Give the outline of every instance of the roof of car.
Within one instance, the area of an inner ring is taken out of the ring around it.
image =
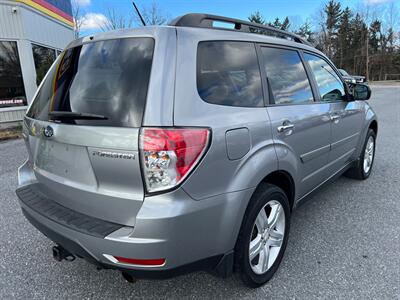
[[[166,26],[148,26],[139,28],[115,30],[111,31],[98,33],[93,35],[82,37],[71,42],[66,48],[70,48],[94,41],[106,40],[122,38],[137,37],[151,37],[156,38],[167,31],[173,30],[190,32],[194,35],[206,31],[208,32],[208,40],[226,39],[227,40],[240,40],[252,42],[265,43],[297,48],[319,53],[323,56],[323,53],[313,47],[286,39],[254,33],[238,32],[221,28],[216,28],[210,29],[206,28],[184,27]]]
[[[148,26],[137,28],[116,30],[99,33],[74,40],[66,48],[74,47],[94,41],[134,37],[151,37],[155,38],[172,30],[187,32],[193,35],[204,35],[204,31],[207,31],[207,40],[236,40],[271,44],[296,48],[310,51],[325,56],[324,54],[315,48],[308,42],[302,38],[292,33],[275,29],[269,26],[265,26],[235,19],[203,14],[188,14],[173,20],[170,25],[154,26]],[[223,22],[233,22],[235,28],[233,29],[210,26],[210,20],[223,20]],[[272,31],[272,34],[259,33],[250,31],[251,25],[260,30]]]
[[[198,27],[212,29],[225,29],[235,31],[248,32],[257,34],[275,36],[283,38],[288,38],[298,43],[304,44],[312,46],[309,42],[302,37],[294,33],[276,28],[268,25],[252,22],[227,17],[208,14],[194,13],[190,13],[178,17],[171,21],[168,25],[184,27]],[[217,21],[217,26],[214,25]],[[219,23],[221,24],[219,27],[218,24]],[[220,26],[223,24],[224,26]]]

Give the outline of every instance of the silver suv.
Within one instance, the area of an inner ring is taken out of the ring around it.
[[[75,40],[63,51],[42,82],[24,121],[23,131],[29,155],[27,160],[19,169],[19,186],[16,192],[23,212],[30,222],[55,243],[53,254],[57,260],[84,258],[94,263],[100,268],[120,269],[126,279],[168,277],[194,270],[208,270],[225,277],[235,271],[241,274],[245,283],[253,287],[260,286],[270,279],[281,262],[288,239],[291,212],[310,194],[325,183],[344,173],[358,179],[367,179],[371,173],[378,127],[375,114],[366,101],[372,93],[367,85],[346,85],[337,69],[322,53],[294,34],[239,20],[203,14],[189,14],[174,20],[169,25],[104,33]]]

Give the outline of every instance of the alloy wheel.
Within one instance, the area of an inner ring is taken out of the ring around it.
[[[252,270],[257,274],[262,274],[266,273],[276,260],[280,252],[283,243],[286,225],[285,222],[285,213],[281,204],[275,200],[271,200],[265,204],[258,214],[255,221],[251,235],[249,247],[249,260]]]
[[[365,149],[363,165],[363,169],[365,174],[368,174],[372,166],[373,161],[374,157],[374,140],[373,136],[370,136],[367,142]]]

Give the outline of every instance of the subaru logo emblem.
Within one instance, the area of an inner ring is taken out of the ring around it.
[[[52,127],[51,126],[47,126],[43,128],[43,134],[44,136],[49,138],[53,136],[54,132]]]

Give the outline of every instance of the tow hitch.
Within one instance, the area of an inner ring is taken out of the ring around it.
[[[65,259],[66,261],[70,261],[70,262],[75,260],[75,256],[69,252],[64,248],[58,245],[54,246],[53,245],[52,251],[54,260],[59,261],[59,262]]]

